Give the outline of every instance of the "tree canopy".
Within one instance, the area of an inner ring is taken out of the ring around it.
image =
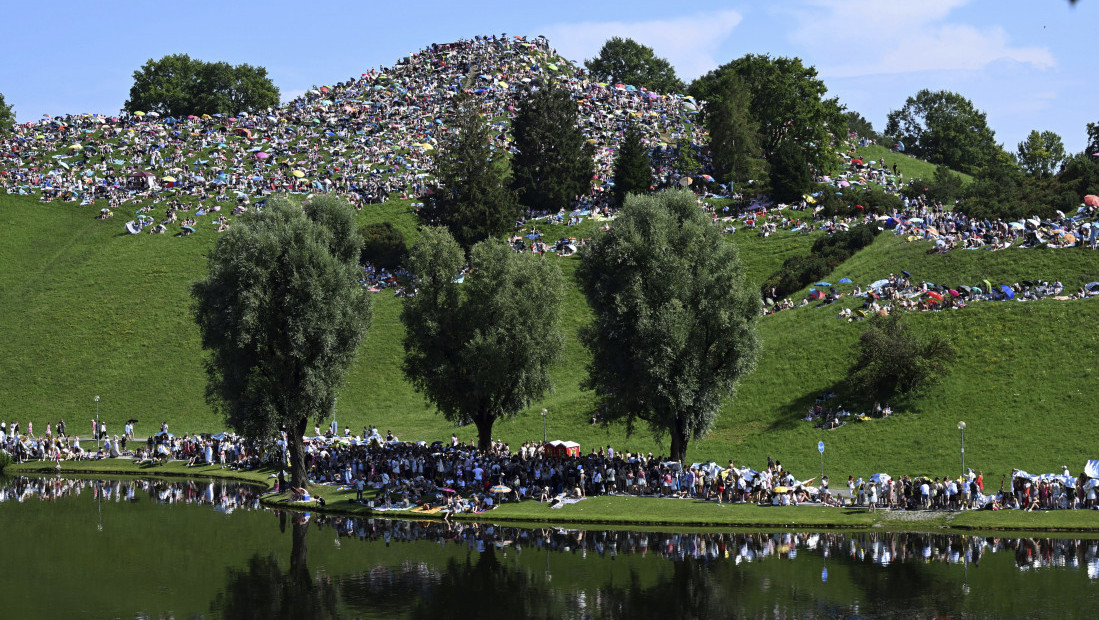
[[[514,145],[517,150],[512,159],[513,183],[522,204],[539,211],[556,211],[568,207],[573,198],[588,193],[594,169],[594,152],[578,125],[578,109],[568,90],[550,85],[527,94],[520,104],[520,109],[512,124]]]
[[[612,84],[621,83],[662,93],[682,93],[685,89],[685,85],[677,76],[674,68],[666,59],[656,56],[652,48],[641,44],[630,38],[612,37],[605,42],[597,57],[585,61],[585,66],[592,80]]]
[[[1026,139],[1018,144],[1017,153],[1017,160],[1025,173],[1042,177],[1049,177],[1058,171],[1060,165],[1066,158],[1066,152],[1060,136],[1056,132],[1032,130]]]
[[[991,163],[997,152],[1002,150],[995,141],[994,132],[988,127],[985,113],[977,109],[970,100],[954,92],[942,90],[934,91],[924,89],[907,99],[904,107],[888,113],[885,135],[904,144],[906,153],[925,159],[932,163],[943,164],[953,169],[972,174],[985,165]]]
[[[692,83],[689,90],[692,95],[706,102],[728,97],[729,88],[744,88],[748,94],[748,111],[757,125],[761,149],[768,162],[783,142],[790,141],[805,149],[807,162],[819,171],[831,170],[837,163],[831,144],[833,138],[845,135],[847,126],[842,107],[836,98],[824,98],[828,88],[818,77],[815,67],[804,66],[799,58],[773,57],[766,55],[748,54],[702,76]],[[730,72],[739,78],[735,81],[722,79]]]
[[[448,419],[459,424],[476,424],[479,448],[484,451],[491,447],[491,429],[497,419],[514,416],[552,387],[548,369],[559,358],[564,340],[559,326],[563,280],[556,264],[533,254],[515,252],[500,239],[489,239],[474,245],[470,253],[469,270],[461,283],[458,276],[466,258],[463,250],[444,227],[425,227],[418,243],[412,248],[407,264],[414,277],[415,295],[405,299],[400,319],[405,329],[403,370],[410,383]]]
[[[186,54],[171,54],[156,60],[150,59],[133,74],[134,81],[123,109],[128,112],[156,112],[162,115],[180,117],[193,114],[250,112],[276,106],[279,102],[279,90],[270,79],[265,68],[244,64],[234,66],[224,62],[208,62],[192,58]]]
[[[372,300],[358,281],[358,260],[361,242],[352,220],[352,208],[340,199],[323,197],[301,205],[280,199],[271,199],[262,211],[250,211],[219,238],[209,258],[209,275],[192,286],[193,308],[203,347],[208,353],[206,396],[211,405],[225,417],[228,426],[248,437],[265,439],[283,427],[287,434],[293,484],[303,487],[307,481],[302,441],[309,419],[320,420],[333,412],[338,390],[372,319]]]
[[[796,202],[802,200],[803,195],[810,191],[812,183],[812,177],[804,151],[801,147],[792,142],[787,142],[780,145],[777,150],[772,156],[770,172],[770,178],[773,198],[777,201],[785,203]]]
[[[642,145],[640,133],[635,126],[631,125],[627,129],[615,158],[613,171],[614,179],[613,195],[615,204],[621,205],[628,194],[648,194],[653,182],[651,161],[648,150]]]
[[[872,123],[859,113],[853,110],[849,110],[845,112],[847,123],[848,134],[852,133],[861,138],[878,140],[876,139],[880,139],[880,134],[874,130]]]
[[[510,231],[518,215],[518,206],[514,192],[508,186],[506,176],[507,168],[491,147],[491,134],[476,99],[463,99],[455,107],[455,112],[434,159],[434,168],[436,183],[431,195],[425,199],[421,216],[426,223],[446,226],[466,251],[477,242]]]
[[[760,182],[761,188],[767,180],[767,165],[762,156],[758,126],[750,111],[750,93],[738,76],[731,70],[721,75],[718,81],[718,88],[711,92],[705,106],[705,121],[711,136],[710,144],[714,171],[721,183],[741,183],[751,180]]]
[[[581,332],[581,339],[592,354],[584,387],[595,390],[598,410],[607,422],[624,421],[630,433],[638,422],[646,423],[657,439],[669,434],[671,458],[684,460],[689,440],[703,437],[714,424],[723,400],[733,395],[737,381],[753,369],[760,345],[755,322],[761,308],[757,291],[746,283],[735,245],[727,242],[698,207],[693,193],[683,190],[644,196],[630,196],[609,230],[584,248],[576,277],[596,316]]]
[[[6,104],[3,94],[0,92],[0,133],[6,132],[10,131],[15,122],[15,115],[13,107],[11,104]]]

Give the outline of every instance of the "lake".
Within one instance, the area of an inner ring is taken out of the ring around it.
[[[1050,537],[1010,537],[882,532],[643,531],[504,527],[497,525],[335,517],[261,509],[257,487],[223,482],[19,477],[0,480],[0,522],[3,534],[0,596],[7,618],[628,618],[816,617],[1092,617],[1099,606],[1099,540]]]

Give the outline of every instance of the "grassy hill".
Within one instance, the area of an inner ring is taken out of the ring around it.
[[[961,353],[951,375],[920,398],[894,404],[895,416],[822,432],[800,419],[819,393],[835,389],[846,400],[842,382],[862,325],[836,319],[837,306],[798,308],[761,319],[763,351],[757,371],[745,380],[707,439],[690,444],[689,458],[761,464],[771,455],[805,477],[819,470],[818,440],[826,441],[825,468],[832,477],[875,472],[949,474],[960,470],[958,420],[966,420],[966,463],[994,476],[1016,466],[1032,471],[1051,471],[1064,464],[1078,471],[1086,458],[1099,457],[1088,423],[1099,402],[1093,383],[1097,372],[1099,301],[1046,301],[1026,303],[976,303],[961,311],[912,316],[916,330],[944,330]],[[205,257],[216,237],[210,230],[188,237],[124,234],[119,220],[94,221],[94,208],[0,195],[0,327],[1,419],[33,420],[39,429],[63,416],[73,431],[87,436],[99,394],[101,416],[113,432],[128,418],[137,418],[139,435],[154,430],[166,419],[175,432],[220,430],[224,426],[203,400],[202,354],[189,308],[188,285],[206,273]],[[1099,277],[1097,257],[1087,250],[955,251],[945,255],[929,254],[927,244],[907,243],[887,233],[837,269],[830,278],[848,277],[863,284],[906,268],[915,278],[954,284],[1058,278],[1072,289]],[[384,292],[376,297],[375,321],[337,404],[338,422],[357,431],[369,423],[408,439],[473,438],[473,427],[457,429],[433,412],[401,377],[400,300]],[[497,424],[494,434],[514,445],[542,437],[541,408],[548,408],[548,437],[578,440],[586,451],[599,444],[657,453],[667,449],[641,434],[627,439],[622,428],[590,425],[592,396],[578,389],[588,357],[575,335],[591,314],[577,288],[571,287],[566,298],[564,359],[553,372],[557,390],[514,420]],[[739,246],[751,279],[759,283],[789,256],[806,252],[814,237],[781,232],[767,239],[741,232],[728,238]],[[392,220],[410,236],[416,229],[408,202],[394,201],[363,210],[365,221]],[[556,258],[567,277],[575,273],[576,259]],[[550,240],[578,229],[542,228]]]
[[[917,178],[929,180],[933,177],[936,165],[903,153],[892,151],[886,147],[878,144],[869,144],[857,148],[854,153],[868,162],[876,162],[883,158],[887,166],[891,166],[896,162],[899,174],[903,175],[904,182]],[[970,175],[954,171],[962,179],[963,183],[967,183],[973,179]]]

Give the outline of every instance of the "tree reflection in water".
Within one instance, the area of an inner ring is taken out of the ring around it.
[[[489,545],[479,554],[469,552],[463,560],[449,559],[438,582],[418,599],[411,614],[413,618],[434,619],[453,616],[455,610],[462,610],[463,617],[509,620],[517,618],[548,619],[574,616],[565,605],[566,594],[555,591],[549,583],[528,571],[500,563],[495,546]]]
[[[225,618],[266,619],[337,618],[338,589],[326,575],[311,576],[307,564],[308,549],[307,545],[308,517],[294,515],[292,527],[292,546],[289,570],[284,573],[274,555],[253,555],[245,569],[228,568],[227,585],[211,605],[211,611]]]

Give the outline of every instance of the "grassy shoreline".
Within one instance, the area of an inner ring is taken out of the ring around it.
[[[457,521],[489,521],[520,526],[553,525],[641,529],[674,527],[696,529],[726,528],[765,530],[809,530],[826,529],[929,532],[1003,535],[1035,533],[1053,534],[1064,533],[1099,535],[1099,511],[1088,510],[1031,512],[1016,511],[916,512],[871,511],[855,508],[830,508],[818,506],[776,507],[747,504],[719,504],[707,501],[625,496],[600,496],[557,509],[532,501],[502,504],[490,513],[453,515],[451,519]],[[273,487],[270,468],[248,472],[209,466],[189,467],[179,461],[150,465],[139,465],[128,459],[64,462],[59,473],[53,462],[32,461],[10,465],[4,473],[9,475],[32,474],[41,475],[76,474],[227,479]],[[291,502],[287,493],[265,495],[260,501],[267,507],[348,516],[419,520],[442,520],[442,514],[416,513],[404,510],[377,511],[353,502],[354,492],[323,485],[309,487],[314,496],[326,498],[323,509],[315,503]]]

